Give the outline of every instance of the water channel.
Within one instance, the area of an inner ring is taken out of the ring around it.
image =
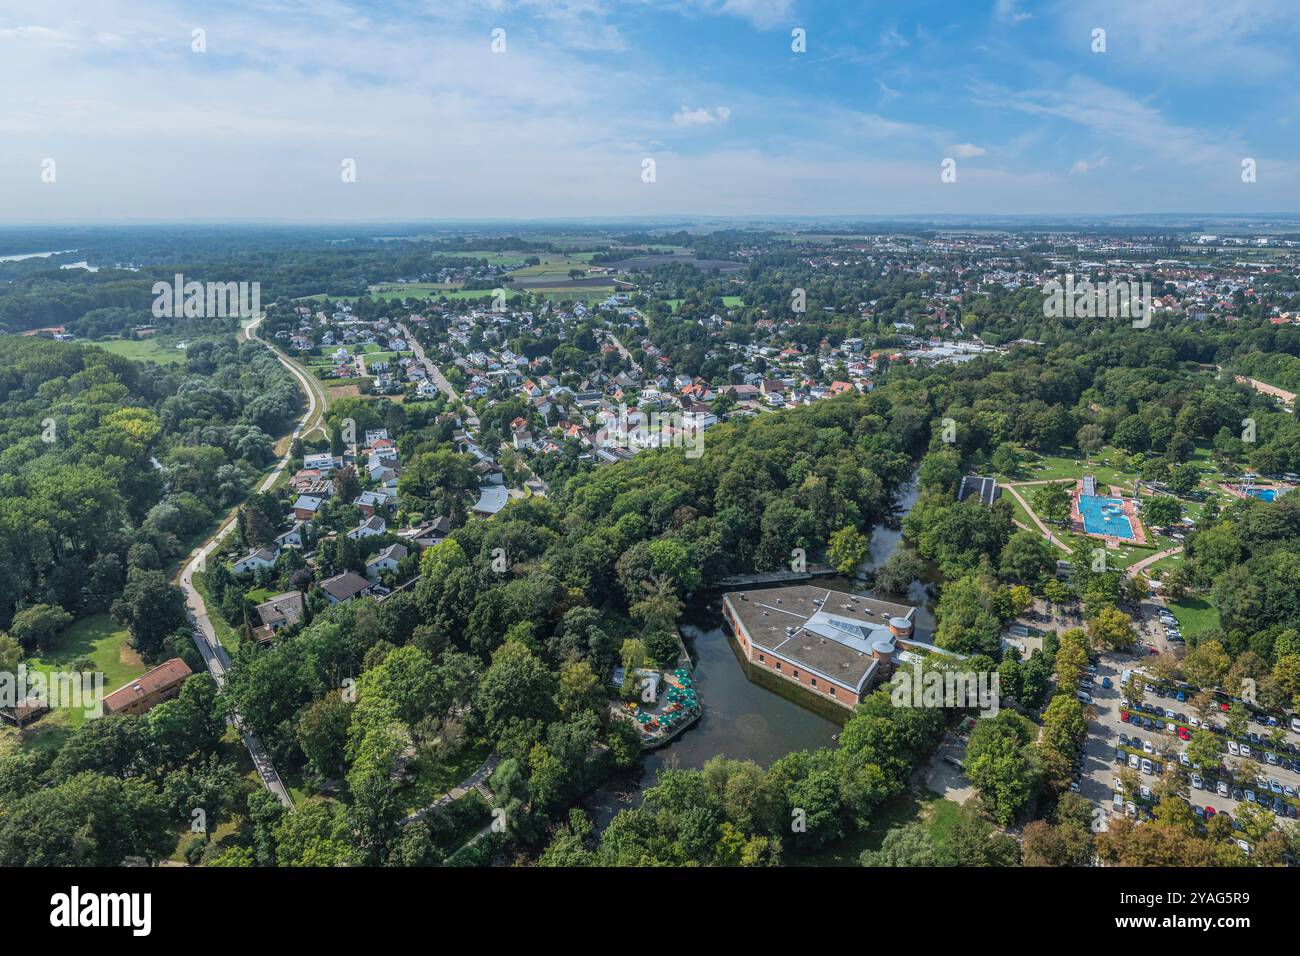
[[[826,702],[822,713],[813,709],[819,702],[779,680],[760,672],[761,685],[750,680],[746,663],[736,649],[721,616],[721,591],[698,594],[684,612],[681,628],[692,663],[703,710],[700,720],[668,745],[646,754],[639,767],[611,779],[583,802],[601,830],[618,810],[640,804],[644,789],[654,785],[658,772],[665,767],[697,769],[719,754],[734,759],[749,759],[766,766],[789,752],[832,746],[848,712]],[[880,599],[916,604],[915,632],[917,639],[930,640],[934,627],[932,586],[920,580],[913,581],[907,598],[881,593]],[[880,566],[899,545],[902,531],[897,526],[876,528],[871,537],[869,567]],[[826,577],[810,583],[835,590],[875,596],[845,577]],[[906,513],[918,497],[914,480],[900,498],[901,515]]]

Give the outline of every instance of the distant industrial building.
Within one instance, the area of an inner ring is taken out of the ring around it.
[[[729,592],[723,596],[723,614],[748,662],[850,710],[893,673],[896,662],[907,658],[909,649],[918,643],[912,640],[915,608],[809,585]],[[918,645],[928,651],[930,645]]]

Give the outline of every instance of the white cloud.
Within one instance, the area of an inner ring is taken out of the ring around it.
[[[791,22],[795,6],[794,0],[687,0],[695,8],[707,14],[732,16],[745,20],[757,29],[765,30],[784,25],[795,26]]]
[[[986,155],[987,149],[970,143],[961,143],[949,146],[948,150],[951,155],[958,158],[969,158],[980,157]]]
[[[719,106],[712,110],[706,107],[700,107],[693,109],[683,105],[673,117],[673,122],[680,126],[700,126],[724,124],[729,120],[731,113],[730,107],[724,106]]]
[[[995,7],[995,17],[1002,22],[1016,24],[1032,19],[1033,15],[1016,9],[1017,4],[1016,0],[997,0]]]
[[[1094,170],[1102,168],[1108,165],[1109,161],[1109,157],[1103,156],[1092,163],[1084,159],[1080,159],[1076,161],[1069,171],[1071,175],[1085,175]]]

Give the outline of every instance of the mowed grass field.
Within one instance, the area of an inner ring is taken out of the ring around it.
[[[1186,638],[1219,626],[1219,611],[1208,599],[1189,595],[1175,602],[1169,602],[1169,608],[1179,623],[1180,630]]]
[[[742,297],[733,295],[727,295],[722,297],[723,306],[727,308],[738,308],[744,306],[744,302]],[[667,305],[675,312],[684,300],[679,298],[664,300]]]
[[[441,294],[458,289],[458,285],[450,283],[386,283],[369,287],[370,298],[388,301],[398,301],[410,298],[421,299],[437,298]]]
[[[128,632],[118,626],[106,613],[83,618],[73,623],[58,636],[54,648],[39,657],[29,659],[25,664],[29,669],[46,673],[71,671],[74,663],[83,659],[94,661],[94,670],[104,674],[104,693],[110,693],[144,673],[149,668],[130,645]],[[40,724],[62,724],[74,728],[87,718],[82,710],[55,710],[41,718]]]
[[[160,364],[174,364],[183,363],[186,358],[186,350],[176,346],[182,341],[189,342],[196,340],[188,339],[180,339],[169,336],[154,336],[140,340],[114,339],[86,343],[135,361],[150,361]]]

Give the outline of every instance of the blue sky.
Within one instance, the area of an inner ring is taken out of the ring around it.
[[[178,0],[5,0],[0,24],[0,221],[253,218],[292,219],[506,218],[706,215],[1101,214],[1300,211],[1294,50],[1300,47],[1300,6],[1290,0],[920,0],[852,3],[803,0],[389,0],[278,0],[191,3]],[[945,157],[956,162],[956,182],[940,181]],[[1256,182],[1242,183],[1242,160],[1255,160]],[[356,182],[341,181],[343,160],[356,160]],[[791,50],[794,29],[806,31],[806,53]],[[1095,28],[1105,29],[1105,53],[1091,51]],[[55,182],[40,181],[45,159],[54,159]],[[492,52],[493,30],[504,30],[505,51]],[[646,158],[655,161],[655,182],[641,181]],[[194,30],[203,30],[207,51],[194,52]]]

